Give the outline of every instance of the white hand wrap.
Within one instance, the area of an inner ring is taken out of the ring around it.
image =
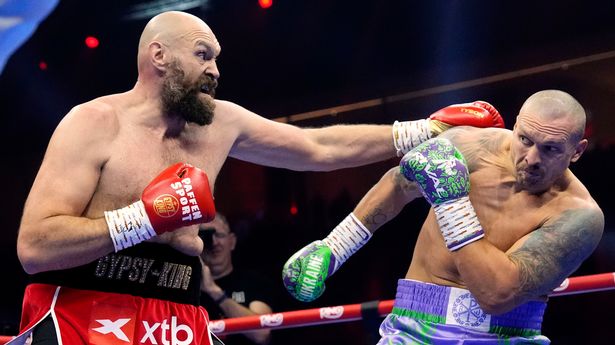
[[[395,121],[392,128],[393,143],[398,157],[401,157],[413,148],[432,137],[431,126],[430,128],[429,119],[421,119],[423,120],[409,121],[402,121],[404,122]]]
[[[363,246],[371,238],[372,234],[356,217],[352,212],[340,223],[333,230],[322,242],[328,246],[336,257],[334,272],[351,256]]]
[[[103,212],[107,223],[110,235],[116,252],[123,249],[130,247],[157,235],[152,226],[148,216],[145,211],[143,202],[140,200],[121,209]]]
[[[450,251],[454,251],[459,249],[466,245],[478,240],[484,237],[484,232],[468,196],[457,199],[449,201],[439,205],[434,206],[436,217],[447,246]]]

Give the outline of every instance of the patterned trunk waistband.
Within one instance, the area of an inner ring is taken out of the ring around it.
[[[444,286],[406,279],[399,279],[396,297],[392,314],[420,319],[431,322],[442,324],[455,325],[479,331],[509,335],[534,335],[540,333],[543,316],[546,306],[546,302],[530,301],[506,313],[498,315],[487,314],[482,310],[473,295],[466,289]]]
[[[119,252],[110,254],[88,264],[70,269],[38,273],[30,276],[30,283],[50,284],[78,289],[129,294],[136,296],[161,299],[178,303],[199,305],[201,273],[201,267],[198,257],[185,255],[166,245],[145,242],[138,245]]]

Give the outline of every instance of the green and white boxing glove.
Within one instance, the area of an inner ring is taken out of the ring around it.
[[[284,265],[282,273],[284,285],[289,293],[299,301],[310,302],[321,296],[325,289],[325,280],[336,272],[343,263],[369,240],[373,234],[351,213],[324,239],[315,241],[307,245],[290,257]]]

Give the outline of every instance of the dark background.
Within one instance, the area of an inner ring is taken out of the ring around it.
[[[536,91],[549,88],[563,89],[573,95],[588,109],[590,149],[572,168],[602,207],[606,217],[605,235],[596,251],[574,275],[583,275],[615,271],[615,238],[612,195],[614,190],[613,165],[615,86],[615,3],[584,1],[521,1],[502,3],[495,1],[327,1],[275,0],[272,7],[263,11],[256,0],[211,0],[205,5],[187,10],[203,18],[215,32],[223,48],[218,63],[221,75],[217,98],[233,101],[270,119],[286,119],[291,115],[374,99],[374,106],[355,107],[350,111],[321,111],[310,119],[292,122],[302,127],[344,123],[390,123],[395,120],[419,119],[448,104],[482,99],[493,103],[503,115],[510,130],[522,101]],[[6,192],[2,204],[0,251],[5,294],[0,300],[0,331],[4,334],[16,334],[25,279],[14,250],[22,207],[53,129],[72,106],[101,95],[126,91],[136,81],[136,46],[145,21],[126,18],[141,1],[87,1],[63,0],[31,38],[15,53],[0,76],[1,147],[4,159],[1,178]],[[411,258],[414,242],[428,206],[420,200],[408,205],[399,217],[382,228],[364,249],[355,255],[328,283],[327,291],[319,300],[305,305],[290,299],[279,282],[282,263],[300,247],[325,235],[352,210],[360,198],[397,161],[391,160],[368,166],[325,173],[303,173],[261,167],[228,159],[215,186],[218,209],[228,215],[240,239],[235,255],[236,265],[259,269],[274,282],[275,309],[281,311],[393,298],[397,279],[403,277]],[[552,298],[546,312],[543,332],[556,344],[612,344],[615,337],[615,291]],[[379,320],[274,331],[274,344],[373,344]],[[95,35],[102,41],[99,49],[89,50],[82,44],[86,35]],[[47,62],[47,70],[38,69],[39,61]],[[293,204],[299,210],[295,216],[288,212]]]

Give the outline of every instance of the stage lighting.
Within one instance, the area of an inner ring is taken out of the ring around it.
[[[266,9],[272,6],[272,4],[273,0],[259,0],[259,4],[261,8]]]
[[[99,45],[99,41],[96,37],[92,36],[88,36],[85,40],[85,43],[87,47],[93,49],[98,47]]]

